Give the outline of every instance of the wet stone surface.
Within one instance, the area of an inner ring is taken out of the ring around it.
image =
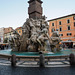
[[[50,67],[49,69],[48,67],[46,68],[32,67],[27,67],[29,68],[25,67],[14,67],[14,68],[10,66],[4,66],[6,65],[2,66],[4,65],[0,65],[0,75],[59,75],[57,74],[62,75],[75,75],[75,68],[73,67],[63,67],[57,68],[59,67],[53,68]]]
[[[33,62],[27,61],[23,61],[25,60],[18,61],[16,67],[11,67],[11,62],[6,59],[0,59],[0,75],[75,75],[75,67],[70,67],[70,65],[68,61],[61,61],[61,60],[56,62],[52,60],[53,61],[48,62],[48,66],[47,63],[45,68],[40,68],[38,64],[37,66],[37,62],[31,61]]]

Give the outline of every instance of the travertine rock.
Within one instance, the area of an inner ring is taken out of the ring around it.
[[[59,44],[61,40],[59,36],[60,35],[56,33],[58,32],[53,32],[52,36],[50,38],[50,44],[52,52],[56,52],[61,50],[60,45]]]
[[[9,40],[11,41],[10,45],[11,44],[13,51],[23,51],[27,52],[25,51],[31,52],[46,51],[48,50],[51,51],[52,47],[51,49],[49,49],[50,47],[48,49],[46,45],[49,45],[50,46],[50,44],[55,46],[54,48],[56,48],[56,44],[57,46],[59,43],[59,39],[60,41],[59,35],[58,37],[56,33],[53,33],[52,37],[50,39],[48,32],[48,28],[49,28],[46,19],[45,21],[45,16],[40,19],[35,19],[35,20],[31,18],[27,19],[23,26],[22,27],[23,32],[22,36],[19,36],[17,32],[15,30],[15,34],[14,32],[15,36],[16,34],[15,39]]]

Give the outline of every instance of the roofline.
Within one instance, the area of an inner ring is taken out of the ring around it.
[[[18,30],[23,28],[22,27],[18,27],[14,30]]]
[[[63,18],[71,16],[74,16],[75,14],[71,14],[69,15],[68,15],[60,17],[54,19],[48,20],[48,22],[51,21]]]
[[[12,31],[6,32],[4,34],[10,33],[14,31],[13,29]]]

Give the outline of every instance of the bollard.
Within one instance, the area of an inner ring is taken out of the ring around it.
[[[66,60],[68,60],[67,56],[65,59]]]
[[[11,58],[11,66],[14,67],[16,66],[16,55],[13,54]]]
[[[11,58],[8,58],[8,62],[10,59]]]
[[[75,66],[75,56],[72,52],[72,55],[71,53],[69,57],[70,61],[70,65],[72,66]]]
[[[41,67],[45,67],[45,60],[44,56],[42,52],[39,52],[40,56],[39,61],[39,66]]]
[[[18,61],[20,61],[20,58],[18,58]]]

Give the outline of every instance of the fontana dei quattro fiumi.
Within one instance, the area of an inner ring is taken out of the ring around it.
[[[19,58],[34,59],[38,59],[39,65],[41,67],[45,67],[45,64],[48,63],[44,61],[48,59],[49,62],[50,59],[57,58],[62,58],[70,60],[70,65],[75,65],[75,55],[73,53],[74,51],[67,50],[63,50],[63,49],[60,45],[59,43],[61,42],[61,39],[60,39],[58,31],[60,30],[56,29],[55,33],[54,31],[51,37],[49,35],[49,27],[47,19],[46,21],[46,16],[44,16],[46,15],[42,16],[43,12],[42,5],[43,2],[40,0],[30,0],[28,1],[29,5],[28,10],[29,18],[27,18],[25,23],[23,24],[22,29],[23,33],[21,37],[15,30],[13,31],[14,37],[15,38],[10,37],[9,43],[11,47],[11,50],[5,51],[7,50],[1,51],[0,50],[0,55],[4,57],[11,58],[11,64],[12,66],[16,66],[16,60],[17,58],[21,59]]]

